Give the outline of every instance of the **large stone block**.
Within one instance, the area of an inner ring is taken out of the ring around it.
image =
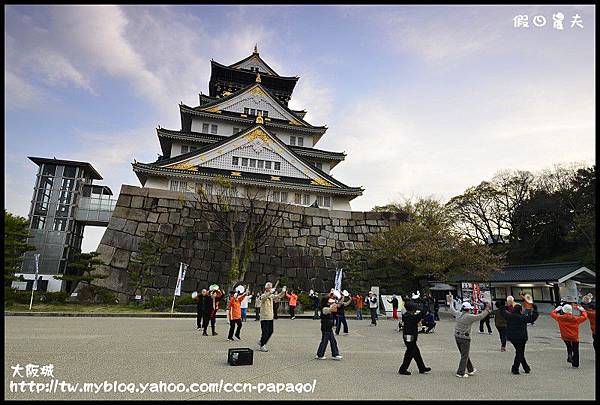
[[[134,208],[144,208],[144,204],[145,198],[141,196],[133,196],[131,200],[131,207]]]
[[[127,222],[127,219],[123,218],[113,217],[111,217],[107,228],[119,231],[122,231],[125,226]]]
[[[127,269],[129,262],[131,251],[127,250],[120,249],[116,249],[114,254],[110,263],[110,266],[120,269]]]
[[[159,225],[159,230],[157,230],[161,233],[168,234],[172,234],[173,230],[173,225],[164,223]]]
[[[138,222],[127,220],[127,222],[125,226],[122,231],[129,234],[134,235],[136,232],[138,226]]]
[[[149,223],[141,223],[137,226],[136,233],[134,233],[138,236],[144,236],[144,235],[148,230]]]
[[[128,195],[120,194],[117,200],[116,206],[125,207],[130,207],[132,196]]]
[[[327,243],[327,238],[322,236],[319,236],[317,240],[317,244],[320,246],[325,246]]]
[[[170,213],[169,214],[169,218],[168,223],[173,224],[179,224],[180,218],[180,213],[178,212],[172,212]]]

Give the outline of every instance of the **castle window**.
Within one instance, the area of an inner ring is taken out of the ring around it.
[[[266,117],[264,118],[268,117],[268,110],[267,112],[266,110],[262,112],[263,117]]]
[[[264,160],[257,160],[257,168],[262,169],[264,166],[264,162],[265,164]]]
[[[248,158],[242,158],[242,166],[247,167],[248,165]]]
[[[211,134],[217,134],[217,132],[218,126],[214,124],[212,124],[211,127]]]
[[[250,163],[249,167],[255,168],[256,166],[256,159],[250,159]]]
[[[188,146],[186,145],[182,145],[181,148],[181,153],[183,154],[188,152]]]
[[[280,197],[280,202],[285,203],[287,203],[288,199],[288,193],[286,192],[281,192]]]
[[[279,170],[281,169],[281,163],[279,162],[274,162],[274,170],[280,171]]]
[[[303,137],[298,137],[297,140],[297,145],[299,146],[303,146]]]
[[[290,145],[295,146],[296,144],[296,137],[294,136],[290,136]]]
[[[265,161],[265,169],[269,169],[270,171],[271,167],[271,163],[273,162],[269,161]]]
[[[301,204],[302,202],[302,194],[300,193],[295,193],[294,200],[295,204]]]
[[[250,109],[250,115],[255,116],[256,114],[256,110],[254,109]]]
[[[232,165],[235,166],[239,165],[239,157],[234,157],[236,156],[232,157]]]
[[[238,128],[234,127],[233,130],[233,134],[235,134],[239,132],[241,130]]]
[[[202,133],[208,133],[209,131],[209,124],[205,123],[203,123],[202,126]]]
[[[305,205],[310,205],[310,195],[308,194],[302,194],[302,204]]]
[[[317,168],[321,170],[322,170],[322,163],[320,162],[313,162],[313,165]]]
[[[244,108],[244,114],[249,115],[249,108]]]

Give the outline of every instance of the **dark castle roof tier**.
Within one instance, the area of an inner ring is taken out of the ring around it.
[[[304,179],[282,176],[272,176],[268,174],[239,171],[235,171],[213,168],[197,166],[196,170],[184,170],[160,167],[154,164],[146,164],[137,162],[132,164],[133,169],[142,184],[144,184],[148,175],[153,176],[162,176],[186,178],[192,181],[206,180],[221,176],[234,181],[239,184],[255,186],[268,186],[277,188],[303,191],[310,190],[330,194],[356,197],[362,195],[363,189],[359,187],[329,187],[312,184],[310,179]],[[273,180],[274,177],[279,180]]]
[[[215,97],[221,93],[217,89],[217,85],[232,86],[238,85],[243,87],[256,82],[256,72],[226,66],[211,60],[211,75],[209,83],[209,93],[211,97]],[[261,73],[261,78],[263,86],[267,88],[277,95],[284,95],[290,97],[299,78],[297,77],[291,77],[277,76]]]
[[[162,128],[158,128],[157,133],[163,154],[163,156],[170,156],[172,140],[178,140],[195,143],[201,145],[206,145],[225,140],[230,137],[217,135],[193,132],[189,132],[170,130]],[[346,154],[342,152],[332,152],[313,148],[297,146],[289,146],[289,148],[302,157],[334,162],[337,163],[345,159]]]

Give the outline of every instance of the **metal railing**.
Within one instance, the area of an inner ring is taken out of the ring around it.
[[[117,203],[117,199],[86,197],[82,197],[79,201],[75,218],[77,221],[88,222],[108,223]]]

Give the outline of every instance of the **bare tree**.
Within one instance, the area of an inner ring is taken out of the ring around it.
[[[198,188],[194,198],[196,207],[200,210],[200,220],[206,221],[210,231],[224,231],[227,237],[219,241],[230,249],[231,255],[231,260],[228,278],[231,288],[240,283],[244,282],[247,271],[255,253],[264,246],[282,220],[284,212],[288,209],[288,204],[273,201],[274,192],[262,188],[246,186],[242,194],[229,180],[219,176],[214,183],[204,185]]]

